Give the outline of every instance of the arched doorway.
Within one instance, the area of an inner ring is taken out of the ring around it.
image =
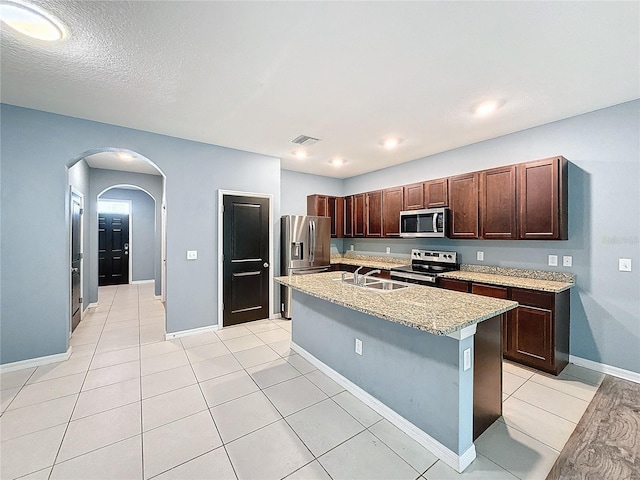
[[[81,309],[84,314],[104,309],[99,300],[98,211],[99,199],[109,197],[113,200],[127,196],[137,196],[139,205],[144,207],[142,199],[146,199],[146,218],[140,217],[137,232],[146,246],[137,248],[137,259],[143,262],[136,262],[136,254],[131,255],[131,263],[127,259],[128,268],[126,284],[130,282],[150,284],[144,289],[150,294],[152,299],[159,299],[164,301],[165,263],[164,247],[165,243],[165,217],[162,212],[166,209],[164,198],[166,178],[163,172],[147,158],[131,150],[110,147],[87,151],[75,158],[68,169],[68,174],[70,189],[70,208],[74,207],[72,193],[81,194],[84,201],[83,217],[80,222],[83,233],[80,252],[83,264],[80,269],[82,298]],[[70,234],[73,239],[73,222],[70,222]],[[73,281],[70,296],[74,300]],[[150,252],[150,255],[140,255],[144,251]],[[136,229],[135,223],[133,233],[135,239]]]

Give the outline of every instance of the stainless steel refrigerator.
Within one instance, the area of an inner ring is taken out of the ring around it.
[[[317,273],[330,270],[330,243],[331,219],[327,217],[286,215],[281,217],[281,275],[292,275]],[[281,313],[284,318],[291,318],[291,289],[282,285],[281,290]]]

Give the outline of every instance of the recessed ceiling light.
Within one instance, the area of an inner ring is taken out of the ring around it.
[[[485,100],[487,101],[482,101],[476,104],[472,107],[472,111],[475,115],[480,116],[485,116],[489,115],[495,111],[502,106],[503,102],[496,100]]]
[[[394,137],[388,137],[381,142],[384,148],[389,149],[393,149],[397,147],[402,141],[401,139]]]
[[[0,4],[0,17],[1,21],[12,29],[20,33],[39,40],[50,41],[56,41],[62,39],[64,35],[64,30],[59,22],[50,15],[36,6],[15,2],[4,2]]]
[[[303,150],[296,150],[291,153],[298,159],[303,159],[307,157],[307,152]]]
[[[133,156],[130,154],[126,152],[119,152],[116,154],[118,158],[122,160],[127,161],[133,160]]]
[[[330,164],[336,166],[341,166],[347,163],[347,160],[343,158],[339,157],[336,157],[328,161]]]

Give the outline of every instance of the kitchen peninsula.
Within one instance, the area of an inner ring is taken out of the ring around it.
[[[412,437],[457,471],[463,471],[475,458],[474,439],[501,415],[501,328],[502,314],[516,307],[516,302],[414,285],[394,291],[384,291],[342,283],[340,271],[321,274],[279,277],[275,280],[293,289],[292,348]]]

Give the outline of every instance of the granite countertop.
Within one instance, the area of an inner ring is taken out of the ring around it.
[[[501,267],[490,267],[471,265],[461,265],[461,270],[441,274],[441,278],[446,278],[509,287],[514,287],[546,292],[557,293],[567,290],[575,286],[575,279],[574,275],[560,272],[552,272],[520,269]]]
[[[488,319],[517,307],[517,302],[411,284],[405,289],[384,292],[351,285],[340,282],[341,272],[329,272],[317,274],[288,276],[274,278],[277,282],[309,295],[367,314],[437,335],[447,335],[458,331],[466,327]]]
[[[353,254],[337,255],[333,254],[331,257],[331,264],[344,264],[379,269],[384,269],[388,270],[392,268],[407,265],[411,263],[410,258],[405,259],[396,257],[386,257],[358,254]]]

